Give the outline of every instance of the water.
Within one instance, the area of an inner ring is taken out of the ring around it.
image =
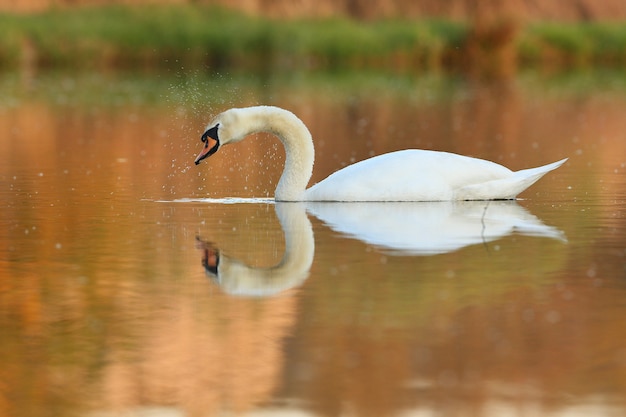
[[[616,415],[626,414],[626,220],[626,87],[620,76],[580,76],[549,80],[527,75],[507,85],[487,85],[437,77],[351,76],[277,76],[269,79],[112,75],[50,74],[31,78],[6,73],[0,83],[0,197],[0,416],[245,416]],[[567,157],[571,160],[526,191],[519,202],[400,204],[275,204],[270,200],[285,158],[277,141],[267,134],[220,151],[198,167],[193,166],[201,132],[212,114],[224,108],[262,103],[289,107],[305,121],[317,142],[313,183],[346,164],[386,151],[414,147],[457,152],[494,160],[515,169],[539,165]]]

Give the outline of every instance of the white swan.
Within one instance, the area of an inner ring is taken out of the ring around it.
[[[223,145],[237,142],[254,133],[268,132],[277,136],[284,145],[286,154],[285,166],[275,192],[275,200],[280,201],[438,201],[512,199],[547,173],[563,164],[567,158],[544,166],[514,172],[503,166],[492,162],[445,152],[421,150],[403,150],[380,155],[354,164],[334,173],[322,181],[306,189],[311,176],[314,160],[314,149],[311,135],[302,121],[289,111],[273,106],[258,106],[246,108],[231,109],[219,114],[208,126],[201,139],[206,144],[195,160],[195,165],[214,153]]]

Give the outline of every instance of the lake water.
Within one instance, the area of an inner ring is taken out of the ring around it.
[[[614,74],[579,74],[555,77],[528,74],[507,83],[485,83],[434,76],[380,75],[374,74],[227,76],[209,78],[182,72],[165,74],[1,74],[0,81],[0,416],[159,416],[620,416],[626,413],[626,80]],[[270,103],[293,110],[309,127],[317,144],[313,183],[353,161],[401,148],[423,148],[455,152],[492,160],[517,170],[570,157],[568,162],[526,191],[518,202],[346,204],[274,204],[271,200],[285,157],[277,139],[265,134],[224,149],[196,167],[192,162],[201,147],[200,136],[211,116],[228,107]]]

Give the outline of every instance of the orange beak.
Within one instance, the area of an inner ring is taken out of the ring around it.
[[[203,136],[204,146],[201,152],[199,153],[194,162],[197,165],[204,159],[215,153],[219,148],[219,144],[220,146],[219,140],[214,139],[208,136],[204,137]]]

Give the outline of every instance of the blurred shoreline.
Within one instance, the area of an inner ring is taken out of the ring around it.
[[[626,25],[611,21],[590,20],[566,21],[534,21],[503,6],[493,9],[480,2],[462,19],[437,17],[413,18],[409,15],[395,18],[362,19],[346,16],[282,19],[251,14],[214,6],[182,4],[122,5],[79,7],[58,7],[31,13],[0,12],[0,69],[115,69],[192,67],[212,71],[230,69],[268,72],[291,70],[349,70],[372,69],[414,73],[440,71],[450,71],[490,78],[508,77],[525,68],[545,68],[556,71],[587,67],[620,68],[626,64]]]
[[[235,10],[246,14],[281,19],[346,17],[361,20],[370,20],[394,18],[414,19],[439,18],[454,20],[472,20],[478,13],[501,17],[504,15],[529,22],[546,21],[576,22],[581,21],[626,21],[626,4],[621,0],[553,0],[549,1],[541,0],[383,0],[221,0],[19,0],[0,0],[0,12],[29,13],[60,9],[68,10],[89,7],[100,7],[109,5],[150,7],[167,5],[174,6],[194,5],[204,7],[216,6]]]

